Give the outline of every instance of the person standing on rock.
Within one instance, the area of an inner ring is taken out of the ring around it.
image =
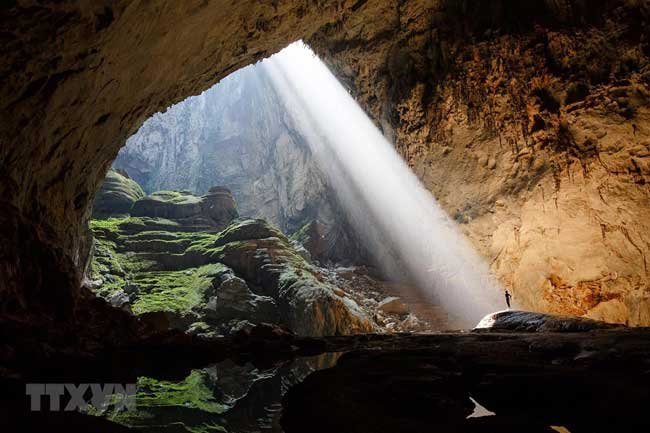
[[[506,288],[505,293],[505,298],[508,309],[512,308],[511,307],[511,297],[512,297],[508,290]]]

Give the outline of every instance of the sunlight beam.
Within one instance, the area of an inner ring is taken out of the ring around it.
[[[261,63],[297,126],[305,136],[320,168],[326,175],[353,225],[382,266],[389,272],[399,272],[402,268],[434,302],[440,303],[448,312],[468,326],[473,326],[486,314],[498,309],[499,285],[486,264],[474,250],[456,224],[441,208],[436,201],[364,112],[318,57],[300,40]],[[393,248],[397,252],[398,258],[384,252]]]

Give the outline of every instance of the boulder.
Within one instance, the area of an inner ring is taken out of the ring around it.
[[[385,313],[391,314],[404,315],[409,314],[409,307],[401,301],[400,297],[388,297],[379,303],[377,309]]]
[[[509,310],[488,314],[480,321],[475,328],[476,331],[515,332],[586,332],[599,329],[607,329],[624,327],[624,325],[612,324],[586,318],[556,315],[525,311]]]
[[[121,172],[111,169],[107,174],[103,183],[96,195],[93,207],[93,218],[103,218],[128,214],[136,201],[144,197],[144,193],[141,187],[136,182],[129,178],[126,172]]]
[[[160,218],[170,220],[195,231],[196,228],[206,230],[223,230],[233,219],[237,218],[238,214],[234,200],[229,190],[222,187],[212,187],[205,196],[197,196],[187,191],[159,191],[138,200],[131,210],[131,215],[139,217]]]
[[[218,186],[210,188],[207,194],[202,197],[201,204],[202,213],[213,221],[219,228],[224,228],[233,220],[238,217],[238,213],[236,204],[231,192],[227,188]]]
[[[281,322],[291,328],[296,334],[314,336],[346,334],[375,331],[372,323],[355,303],[337,296],[334,291],[335,287],[318,279],[313,266],[304,259],[281,232],[263,220],[236,221],[219,235],[212,258],[218,260],[226,265],[247,282],[249,287],[254,287],[257,294],[272,297],[278,306]]]
[[[131,212],[132,216],[155,217],[170,219],[181,219],[196,216],[201,214],[201,198],[194,195],[188,192],[170,191],[159,191],[138,200],[134,205]]]
[[[279,318],[276,303],[271,297],[257,295],[252,292],[244,280],[232,274],[227,274],[222,277],[222,281],[216,290],[216,296],[211,297],[205,307],[205,314],[207,319],[214,320],[220,322],[227,322],[233,319],[246,320],[256,323],[267,322],[277,322]]]
[[[130,313],[132,312],[131,308],[129,295],[123,290],[117,290],[107,297],[107,301],[113,306],[121,309]]]

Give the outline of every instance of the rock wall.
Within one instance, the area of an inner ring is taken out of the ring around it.
[[[650,325],[650,275],[647,262],[650,251],[650,62],[650,7],[647,2],[475,2],[402,2],[392,5],[366,3],[361,9],[378,19],[370,21],[355,14],[313,37],[311,43],[353,92],[443,207],[458,221],[505,286],[511,290],[517,305],[536,311],[579,315],[635,325]]]
[[[242,216],[266,219],[285,231],[292,233],[311,220],[322,220],[328,227],[339,223],[335,210],[336,206],[306,142],[294,125],[261,65],[251,65],[228,76],[217,85],[197,96],[190,98],[148,119],[120,152],[113,165],[128,172],[147,192],[186,189],[202,195],[211,185],[222,185],[231,190]]]

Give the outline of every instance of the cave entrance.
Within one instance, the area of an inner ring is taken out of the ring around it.
[[[263,62],[238,70],[208,90],[149,118],[119,153],[97,196],[90,225],[96,239],[89,274],[90,287],[113,305],[135,313],[156,326],[177,328],[197,334],[228,335],[259,322],[280,323],[303,335],[440,330],[455,326],[470,326],[493,306],[484,296],[486,288],[495,287],[486,268],[395,151],[332,74],[306,45],[298,41]],[[479,286],[484,293],[472,293]]]

